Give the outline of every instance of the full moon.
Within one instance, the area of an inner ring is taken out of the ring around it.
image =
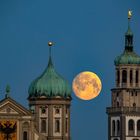
[[[101,90],[102,86],[100,78],[94,73],[93,72],[85,71],[87,72],[82,72],[77,75],[74,79],[72,83],[72,87],[74,92],[77,97],[83,100],[90,100],[98,96]]]

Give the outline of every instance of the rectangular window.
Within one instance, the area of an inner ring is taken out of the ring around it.
[[[65,121],[66,125],[66,129],[65,127],[66,130],[66,133],[68,133],[68,118],[66,118],[66,123]]]
[[[24,131],[23,134],[23,140],[29,140],[27,138],[28,136],[27,131]]]
[[[55,119],[55,131],[56,133],[60,133],[60,119]]]

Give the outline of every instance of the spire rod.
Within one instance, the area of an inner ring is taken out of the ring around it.
[[[53,42],[49,41],[51,42],[48,42],[49,50],[49,57],[51,57],[51,47],[54,45]]]

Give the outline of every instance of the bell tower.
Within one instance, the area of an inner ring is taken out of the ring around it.
[[[132,12],[130,10],[128,13],[128,29],[126,33],[125,34],[125,45],[123,53],[115,59],[114,64],[115,62],[116,79],[115,83],[115,88],[111,89],[111,107],[107,107],[106,111],[108,115],[108,140],[140,140],[140,56],[139,56],[134,52],[133,45],[133,34],[130,27],[131,16]]]

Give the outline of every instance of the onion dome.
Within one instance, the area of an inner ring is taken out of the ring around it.
[[[128,20],[128,29],[126,33],[125,34],[125,47],[124,51],[120,56],[116,57],[115,62],[114,60],[115,65],[126,64],[140,64],[140,56],[135,53],[133,49],[133,34],[130,27],[130,21],[131,17],[129,15]]]
[[[50,55],[47,68],[45,70],[41,75],[32,82],[30,86],[28,91],[29,95],[29,98],[33,98],[40,97],[44,96],[48,98],[57,97],[61,97],[66,98],[71,96],[71,88],[68,83],[68,81],[67,81],[60,75],[56,72],[52,62],[51,55],[51,47],[50,48]],[[49,45],[51,46],[52,46],[53,45]]]

